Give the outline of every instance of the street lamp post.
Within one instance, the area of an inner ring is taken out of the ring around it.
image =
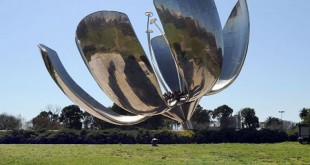
[[[282,114],[286,112],[282,110],[283,111],[279,111],[279,112],[281,115],[282,128],[283,130],[284,126],[283,123]]]
[[[286,111],[279,111],[279,112],[281,115],[281,122],[282,120],[282,114]]]

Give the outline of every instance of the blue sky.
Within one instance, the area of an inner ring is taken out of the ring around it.
[[[36,45],[42,43],[56,50],[67,70],[79,85],[105,105],[109,107],[113,103],[107,98],[90,75],[79,54],[74,41],[76,27],[83,17],[93,12],[101,10],[114,10],[124,12],[129,16],[139,38],[146,50],[146,17],[143,13],[148,10],[155,12],[152,1],[148,0],[93,0],[83,1],[73,0],[67,1],[59,0],[47,1],[29,0],[25,1],[15,0],[0,0],[0,35],[1,39],[0,46],[0,75],[1,79],[0,92],[0,113],[4,112],[14,115],[20,115],[28,120],[34,117],[49,104],[63,107],[73,104],[61,91],[53,81],[46,70]],[[260,121],[264,121],[269,116],[280,117],[279,111],[284,109],[283,119],[297,122],[301,121],[298,116],[300,109],[306,107],[310,108],[310,68],[308,64],[310,60],[309,48],[310,28],[310,0],[305,0],[248,0],[251,23],[251,34],[248,55],[241,73],[236,81],[221,93],[203,98],[200,104],[206,109],[213,109],[221,105],[226,104],[236,112],[245,107],[250,107],[255,109]],[[218,8],[223,26],[237,0],[215,0]]]

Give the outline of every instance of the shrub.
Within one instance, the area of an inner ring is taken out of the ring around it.
[[[30,143],[35,144],[121,144],[150,144],[153,137],[159,139],[159,144],[175,144],[198,143],[270,143],[283,142],[287,140],[295,139],[294,135],[288,136],[285,132],[268,130],[245,129],[238,131],[232,129],[218,130],[185,131],[159,130],[144,130],[146,129],[128,130],[113,129],[105,130],[66,130],[55,131],[49,130],[25,131],[26,130],[0,132],[0,143],[13,144],[26,144]]]

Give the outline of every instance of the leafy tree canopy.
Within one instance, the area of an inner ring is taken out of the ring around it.
[[[7,113],[4,113],[0,114],[0,130],[16,130],[21,128],[22,123],[21,119],[11,115],[5,114]]]
[[[233,112],[233,109],[226,105],[223,105],[215,109],[214,110],[212,113],[212,118],[218,118],[216,119],[220,122],[221,128],[227,128],[231,125],[231,121],[229,117],[231,117]]]
[[[65,128],[76,129],[80,130],[81,128],[82,130],[82,123],[83,117],[84,119],[83,113],[77,105],[70,105],[68,106],[63,108],[60,115],[59,120]]]
[[[233,109],[226,105],[222,105],[215,109],[214,110],[212,114],[212,118],[217,118],[230,117],[232,115],[233,111]]]
[[[254,109],[250,108],[245,108],[240,111],[241,119],[245,126],[248,128],[258,127],[259,125],[259,118],[256,116],[255,111]]]
[[[211,123],[211,121],[212,111],[210,110],[202,109],[204,108],[199,105],[198,105],[195,110],[193,114],[191,119],[194,129],[200,130],[207,129]]]
[[[52,130],[56,130],[61,128],[61,126],[58,122],[58,114],[55,114],[50,111],[42,111],[39,115],[35,117],[31,120],[33,130],[34,129],[43,129]]]
[[[302,120],[302,123],[309,124],[310,124],[310,108],[306,109],[308,108],[304,108],[300,110],[300,114],[299,115]]]
[[[283,126],[283,125],[282,121],[278,118],[274,117],[268,117],[265,122],[265,128],[273,130],[281,130]]]

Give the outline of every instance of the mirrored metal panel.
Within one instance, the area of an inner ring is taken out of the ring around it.
[[[63,66],[56,52],[49,48],[44,45],[40,44],[39,47],[42,57],[45,63],[46,67],[50,74],[53,79],[60,88],[72,101],[78,105],[83,109],[92,115],[100,119],[114,124],[121,125],[130,125],[139,123],[145,120],[150,117],[138,115],[132,116],[126,116],[120,115],[112,111],[101,104],[87,93],[72,79]]]
[[[216,7],[213,0],[199,0],[195,1],[189,0],[154,0],[155,7],[162,23],[166,35],[171,49],[175,56],[176,62],[178,64],[181,76],[185,79],[188,88],[190,100],[192,101],[205,95],[213,86],[219,77],[221,72],[223,52],[223,42],[222,29]]]
[[[188,100],[187,88],[184,85],[184,80],[182,81],[176,66],[177,66],[174,59],[173,58],[170,48],[165,38],[161,34],[161,36],[154,37],[151,41],[152,46],[157,64],[162,76],[169,87],[172,91],[164,94],[165,98],[170,98],[166,95],[168,95],[178,101],[180,105]]]
[[[168,109],[163,97],[153,70],[142,47],[137,38],[127,15],[119,12],[111,11],[100,11],[86,16],[79,24],[76,33],[76,42],[79,48],[83,58],[89,70],[99,85],[108,96],[117,104],[128,111],[138,114],[156,114],[161,113]]]
[[[249,42],[250,30],[250,22],[248,9],[247,5],[246,0],[239,0],[232,11],[227,21],[223,31],[224,39],[224,50],[225,50],[224,54],[222,70],[220,77],[216,84],[207,95],[214,94],[221,91],[227,87],[236,79],[240,72],[246,57]]]
[[[165,39],[163,36],[159,36],[155,37],[151,40],[151,44],[153,49],[155,58],[159,69],[161,73],[161,74],[172,91],[182,91],[182,88],[180,84],[179,78],[179,74],[177,71],[176,65],[172,56],[172,54],[170,48]]]

